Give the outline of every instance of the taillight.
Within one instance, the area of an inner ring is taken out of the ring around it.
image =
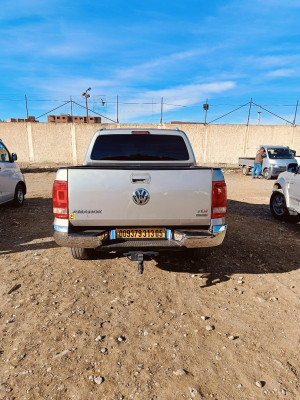
[[[150,132],[148,131],[133,131],[130,133],[135,134],[141,134],[139,135],[144,134],[150,134]]]
[[[56,218],[64,219],[68,219],[69,217],[68,204],[68,185],[66,181],[55,181],[53,185],[53,213]]]
[[[212,184],[212,218],[221,218],[225,216],[226,212],[227,198],[227,194],[226,183],[223,181],[213,181]]]

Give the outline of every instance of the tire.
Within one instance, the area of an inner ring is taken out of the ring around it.
[[[23,185],[19,183],[18,183],[15,189],[15,193],[14,198],[12,202],[12,203],[15,207],[19,207],[23,205],[25,197],[25,189]]]
[[[272,178],[271,171],[267,168],[264,169],[262,174],[265,179],[270,180]]]
[[[84,248],[69,248],[69,252],[74,259],[83,260],[92,259],[94,255],[94,249]]]
[[[290,215],[286,206],[285,198],[282,192],[281,192],[277,190],[272,193],[270,200],[270,209],[271,213],[277,220],[286,221],[290,220]]]
[[[242,173],[246,176],[247,176],[250,170],[251,169],[247,166],[243,166],[242,169]]]
[[[188,249],[188,256],[194,260],[204,259],[208,258],[211,254],[212,253],[212,249],[210,248],[196,248],[192,249]]]

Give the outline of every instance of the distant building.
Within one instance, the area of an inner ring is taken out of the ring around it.
[[[36,120],[34,116],[29,116],[29,117],[25,119],[15,118],[10,118],[5,121],[7,122],[38,122],[40,121]]]
[[[49,115],[47,118],[48,122],[55,123],[87,123],[85,122],[92,123],[101,123],[101,117],[88,116],[88,122],[86,116],[72,116],[68,114],[62,114],[60,115]]]

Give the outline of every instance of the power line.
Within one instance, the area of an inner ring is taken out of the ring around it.
[[[189,109],[196,109],[203,108],[204,100],[201,105],[197,104],[190,105],[164,102],[163,99],[159,102],[151,101],[152,102],[144,101],[120,101],[118,96],[117,101],[107,101],[106,96],[102,95],[100,96],[94,96],[94,106],[97,106],[98,103],[104,105],[116,105],[117,121],[119,120],[119,106],[152,106],[152,116],[153,114],[153,106],[160,106],[160,113],[162,116],[162,111],[164,106],[176,108]],[[267,104],[260,105],[252,101],[251,98],[248,116],[248,125],[250,120],[251,106],[258,107],[259,113],[263,110],[268,113],[294,126],[295,124],[298,106],[298,99],[296,105],[282,104]],[[210,103],[209,105],[210,109],[214,107],[235,107],[234,109],[208,122],[210,124],[223,118],[249,105],[248,101],[247,103],[240,105],[225,103]],[[292,107],[295,109],[292,122],[267,108],[265,107]],[[42,118],[44,116],[71,103],[71,113],[73,113],[72,106],[75,105],[82,108],[87,108],[75,101],[70,97],[71,100],[64,100],[64,103],[36,117],[36,119]],[[54,99],[28,99],[25,94],[25,99],[26,113],[28,118],[28,103],[32,104],[41,102],[48,103],[62,102],[62,100]],[[0,102],[20,102],[24,104],[24,99],[14,99],[5,97],[0,99]],[[87,110],[106,119],[116,124],[114,120],[99,113],[92,109]],[[174,109],[166,108],[164,112],[177,112]],[[159,114],[158,108],[155,114]]]

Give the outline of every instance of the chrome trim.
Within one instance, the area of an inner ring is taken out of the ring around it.
[[[61,232],[68,233],[68,228],[67,226],[63,226],[53,225],[53,229],[58,232]]]
[[[225,217],[221,217],[223,218],[216,218],[211,220],[211,226],[219,226],[226,225],[225,222]]]
[[[171,248],[177,247],[182,248],[191,248],[214,247],[219,245],[223,242],[227,229],[227,225],[214,226],[210,229],[206,230],[189,229],[185,230],[176,230],[166,229],[166,239],[154,240],[123,240],[115,241],[116,237],[116,230],[109,231],[110,239],[103,242],[99,239],[100,231],[96,233],[94,232],[68,234],[63,227],[54,226],[54,238],[57,244],[63,247],[86,248],[101,248],[109,250],[112,247],[118,248],[127,247],[142,247]],[[173,239],[176,232],[180,240]]]
[[[207,231],[187,230],[177,230],[173,233],[181,234],[182,238],[179,242],[182,247],[191,248],[214,247],[220,245],[224,240],[227,228],[227,225],[221,225],[217,226],[213,226],[211,230]]]

